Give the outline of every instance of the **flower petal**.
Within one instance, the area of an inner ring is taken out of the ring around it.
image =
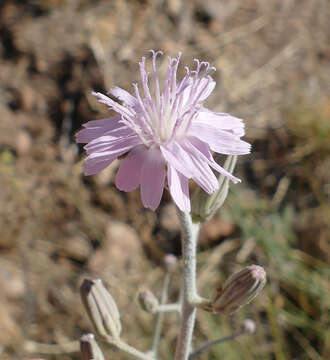
[[[189,129],[189,135],[194,136],[207,143],[213,151],[223,154],[228,155],[241,155],[249,153],[251,148],[250,144],[242,140],[237,136],[227,131],[214,128],[198,122],[193,122]]]
[[[188,155],[177,143],[173,142],[168,144],[160,146],[161,151],[166,161],[174,167],[187,178],[192,178],[193,174],[193,173],[189,167],[189,165],[191,161]]]
[[[121,150],[121,148],[125,147],[129,147],[127,151],[131,149],[134,146],[141,144],[141,139],[136,135],[132,135],[128,136],[124,136],[116,138],[113,136],[102,136],[88,143],[84,148],[88,154],[98,153],[105,152]]]
[[[160,202],[163,193],[165,178],[165,160],[158,148],[150,148],[145,154],[144,160],[141,173],[141,196],[143,205],[152,209],[152,210],[156,210]]]
[[[108,157],[100,161],[97,161],[97,159],[88,157],[85,160],[83,164],[84,172],[85,176],[93,175],[101,171],[111,164],[117,157],[118,156],[113,156],[109,155]]]
[[[146,146],[140,145],[131,150],[125,159],[122,160],[120,167],[116,176],[116,185],[118,189],[126,192],[134,190],[140,185],[141,179],[141,172],[145,154],[147,150]]]
[[[178,171],[187,178],[191,178],[208,193],[214,192],[218,187],[218,183],[216,178],[212,171],[209,167],[208,162],[201,158],[200,156],[197,157],[193,150],[192,152],[188,146],[184,147],[177,142],[173,142],[166,144],[166,147],[161,145],[161,150],[166,160],[170,164]]]
[[[109,118],[97,120],[90,121],[84,124],[83,125],[84,129],[80,130],[76,135],[76,143],[87,143],[103,135],[105,135],[110,131],[114,130],[123,126],[123,124],[119,122],[121,117],[117,115]]]
[[[130,116],[135,113],[134,109],[131,107],[127,107],[123,105],[122,105],[105,95],[101,93],[97,92],[92,92],[92,95],[96,97],[100,103],[102,103],[109,107],[111,109],[115,111],[119,114],[123,116]]]
[[[199,102],[206,100],[213,91],[216,85],[216,82],[213,80],[209,81],[208,78],[203,78],[200,83],[198,87],[198,91],[202,91],[202,92],[199,98]]]
[[[181,82],[178,87],[184,88],[184,90],[181,90],[182,102],[182,108],[186,110],[191,104],[195,102],[200,103],[207,99],[212,92],[216,85],[215,81],[208,78],[201,78],[197,86],[195,85],[193,77],[190,77],[190,79],[186,80],[185,83],[189,82],[189,85],[185,85],[185,88],[181,85],[184,81]]]
[[[81,125],[85,128],[92,129],[101,128],[109,126],[113,124],[117,124],[121,126],[122,125],[118,122],[121,120],[121,116],[120,115],[116,115],[111,117],[102,119],[94,120],[89,121]]]
[[[135,97],[125,90],[119,87],[116,87],[112,89],[107,93],[109,94],[125,103],[125,105],[133,107],[137,105],[138,105],[138,103]]]
[[[210,194],[217,190],[219,186],[216,178],[214,174],[210,168],[207,162],[204,161],[199,158],[192,156],[191,157],[193,162],[195,166],[194,175],[192,178],[199,186],[203,188],[204,191]]]
[[[172,166],[168,163],[168,170],[167,174],[169,189],[172,197],[174,201],[181,211],[190,212],[191,208],[190,204],[189,189],[188,179],[185,177]]]
[[[213,128],[217,130],[227,130],[240,137],[245,134],[244,128],[244,124],[242,120],[236,117],[230,115],[226,113],[219,113],[211,111],[203,107],[198,113],[197,117],[192,121],[194,122],[203,124],[206,126]]]
[[[141,140],[136,136],[128,138],[120,139],[112,143],[105,151],[103,150],[98,152],[94,152],[89,155],[86,159],[84,163],[84,169],[85,175],[92,175],[102,170],[118,157],[132,149],[134,147],[141,144]]]
[[[194,153],[196,157],[198,157],[203,161],[205,161],[214,169],[225,176],[227,176],[233,183],[237,183],[241,181],[240,179],[234,176],[229,172],[217,164],[214,160],[210,151],[208,144],[202,141],[195,137],[189,137],[191,138],[185,140],[185,144],[189,147],[190,151]]]

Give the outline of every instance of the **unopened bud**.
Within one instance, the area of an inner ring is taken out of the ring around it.
[[[164,266],[166,271],[170,273],[174,272],[177,266],[178,261],[176,257],[175,256],[171,254],[166,254],[168,255],[165,255],[163,260]]]
[[[251,334],[255,333],[256,329],[256,325],[254,321],[250,319],[247,319],[243,321],[242,327],[242,331],[247,332],[245,333]]]
[[[218,178],[218,182],[219,186],[218,190],[211,194],[208,194],[200,188],[197,189],[192,199],[192,211],[191,211],[193,218],[199,221],[205,221],[210,219],[220,208],[223,204],[228,194],[229,186],[229,178],[223,174],[219,174]],[[237,159],[237,155],[229,155],[226,160],[223,168],[231,174],[235,167]]]
[[[80,340],[81,360],[103,360],[105,359],[103,354],[100,348],[97,343],[93,334],[86,334],[81,337]]]
[[[158,300],[153,293],[149,290],[144,290],[146,291],[142,291],[139,295],[139,301],[142,307],[146,312],[151,313],[155,313],[157,310],[159,304]]]
[[[80,289],[82,301],[93,324],[97,332],[102,336],[110,335],[116,338],[120,337],[121,329],[120,315],[116,304],[110,293],[106,289],[100,279],[90,280],[85,279],[82,284]]]
[[[263,288],[266,282],[266,274],[264,270],[261,266],[253,265],[245,268],[229,277],[224,284],[219,290],[211,306],[211,310],[216,313],[225,314],[230,314],[236,311],[241,307],[252,301],[260,292]]]

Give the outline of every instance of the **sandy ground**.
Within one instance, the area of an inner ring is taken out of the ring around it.
[[[153,330],[152,316],[143,312],[137,302],[138,291],[146,287],[158,292],[163,278],[162,259],[168,252],[180,257],[179,229],[174,208],[167,193],[157,213],[142,208],[139,192],[123,193],[114,188],[114,178],[118,165],[117,161],[99,175],[87,178],[82,175],[83,150],[74,144],[74,135],[84,122],[108,116],[107,110],[90,95],[92,90],[105,91],[114,86],[132,89],[132,83],[138,81],[138,60],[151,49],[160,49],[172,57],[182,50],[184,63],[192,65],[194,57],[208,61],[218,69],[214,76],[218,86],[207,104],[214,110],[231,113],[246,120],[247,140],[253,144],[253,153],[241,159],[236,172],[244,181],[235,188],[223,211],[203,228],[200,245],[199,283],[202,290],[211,293],[225,276],[246,264],[259,263],[267,269],[270,281],[262,296],[248,309],[230,319],[222,319],[206,314],[199,315],[196,331],[196,344],[230,334],[248,315],[257,322],[257,335],[241,338],[202,355],[202,359],[256,359],[326,359],[329,354],[328,305],[329,220],[330,118],[330,2],[318,0],[262,1],[143,0],[79,1],[52,0],[18,1],[3,0],[0,4],[0,244],[0,345],[1,359],[29,359],[44,358],[79,359],[79,354],[62,355],[38,354],[41,349],[26,340],[48,343],[67,343],[92,330],[79,297],[79,288],[83,277],[100,276],[110,289],[121,310],[125,339],[142,349],[148,349]],[[165,324],[164,340],[161,345],[162,358],[171,358],[177,333],[176,316],[169,316]],[[173,278],[170,299],[174,301],[178,295],[179,269]],[[110,349],[109,358],[126,359],[125,355]],[[166,57],[160,67],[165,72]]]

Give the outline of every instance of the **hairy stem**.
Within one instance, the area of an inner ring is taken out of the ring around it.
[[[159,311],[157,314],[156,318],[156,322],[152,344],[151,350],[154,356],[157,357],[157,355],[161,333],[164,316],[164,312]],[[166,303],[167,301],[168,295],[168,291],[170,278],[170,274],[166,272],[164,279],[161,295],[160,302],[160,306]]]
[[[200,299],[196,290],[196,250],[199,232],[199,223],[193,223],[190,214],[176,209],[180,220],[182,236],[183,275],[182,294],[182,309],[181,326],[175,354],[175,360],[187,360],[191,349],[192,337],[195,323],[196,305],[195,305]]]
[[[104,336],[103,338],[107,343],[112,345],[116,347],[122,351],[128,353],[126,354],[130,354],[133,358],[141,360],[155,360],[155,357],[151,354],[149,354],[142,352],[131,346],[122,340],[118,338],[114,338],[109,336]]]
[[[76,352],[80,352],[80,345],[79,341],[74,341],[64,344],[50,344],[40,343],[29,340],[24,342],[24,350],[28,352],[44,354],[64,354]],[[129,354],[136,359],[145,360],[155,360],[155,357],[153,355],[142,352],[131,346],[126,343],[120,339],[116,339],[109,336],[105,336],[99,339],[104,341],[108,344],[110,344],[125,352]]]
[[[80,351],[80,345],[79,341],[74,341],[63,344],[51,344],[41,343],[29,340],[26,340],[23,346],[25,351],[27,352],[45,354],[65,354],[69,353],[78,352]]]
[[[162,304],[158,305],[157,309],[156,311],[160,313],[171,312],[176,312],[180,313],[181,307],[180,303],[172,303],[170,304]]]

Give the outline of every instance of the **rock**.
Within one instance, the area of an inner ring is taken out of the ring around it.
[[[0,326],[0,344],[6,344],[6,346],[17,346],[17,342],[18,344],[22,338],[22,331],[17,318],[17,311],[19,312],[16,305],[15,306],[4,299],[0,299],[0,319],[1,317]]]
[[[19,298],[23,296],[25,291],[24,276],[23,271],[14,263],[0,257],[0,274],[1,294],[4,298],[13,300]]]
[[[160,214],[160,223],[162,227],[170,232],[179,232],[180,230],[180,223],[176,212],[175,205],[171,203],[169,203],[162,208]]]
[[[89,270],[102,278],[106,278],[110,275],[118,275],[123,273],[123,271],[128,275],[137,271],[143,254],[142,244],[137,234],[131,226],[121,222],[111,222],[107,227],[104,241],[100,248],[95,251],[88,264]]]
[[[200,237],[200,242],[203,246],[207,246],[211,243],[218,242],[220,238],[224,238],[230,236],[235,230],[235,225],[229,222],[227,222],[220,218],[219,215],[215,215],[211,220],[205,223],[202,227]]]
[[[30,135],[27,131],[23,130],[20,130],[17,135],[16,140],[16,150],[19,155],[23,155],[27,153],[30,149],[32,144],[32,139]]]
[[[112,182],[114,183],[117,170],[119,166],[119,160],[115,160],[106,168],[99,173],[95,175],[94,179],[97,184],[101,186],[105,186]]]
[[[88,257],[92,250],[91,246],[86,239],[78,235],[73,237],[66,240],[63,249],[61,249],[65,254],[66,256],[79,261],[85,261]]]

